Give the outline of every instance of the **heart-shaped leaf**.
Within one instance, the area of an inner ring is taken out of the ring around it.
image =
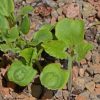
[[[82,42],[76,45],[74,50],[76,55],[76,60],[79,61],[83,59],[84,57],[85,59],[85,56],[88,52],[89,51],[93,49],[93,45],[85,41],[83,42]]]
[[[19,32],[17,26],[12,27],[11,29],[9,29],[7,34],[5,34],[5,38],[6,42],[11,42],[16,41],[16,40],[19,36]]]
[[[28,5],[29,6],[25,6],[20,9],[20,15],[25,15],[33,11],[33,7]]]
[[[31,81],[32,83],[32,81],[37,73],[37,71],[36,70],[31,67],[33,66],[24,65],[22,62],[18,61],[14,61],[8,70],[8,71],[7,75],[9,80],[12,81],[21,86],[25,86],[28,85]]]
[[[52,40],[53,37],[51,32],[48,30],[42,29],[44,30],[40,30],[38,31],[34,34],[34,38],[33,43],[37,44],[36,45],[42,42],[46,42]]]
[[[0,50],[5,53],[9,52],[7,51],[12,51],[14,53],[19,53],[21,51],[20,48],[15,46],[11,43],[7,44],[0,44]]]
[[[56,33],[55,34],[58,39],[63,41],[68,44],[69,44],[69,46],[75,45],[81,42],[82,40],[83,42],[84,36],[84,24],[82,20],[76,20],[78,19],[72,20],[74,19],[68,19],[66,18],[62,20],[57,23],[55,30]]]
[[[0,15],[0,30],[1,32],[5,30],[5,29],[9,29],[9,24],[7,20],[4,16]]]
[[[40,80],[42,85],[49,89],[53,90],[62,89],[65,85],[67,82],[69,78],[70,72],[67,70],[61,69],[61,65],[58,63],[54,63],[50,64],[44,67],[44,68],[40,76]]]
[[[14,12],[14,1],[12,0],[0,0],[0,15],[7,16],[7,17],[11,15],[10,14]]]
[[[67,49],[67,45],[62,41],[57,40],[53,40],[46,43],[43,43],[42,46],[47,53],[51,56],[61,59],[66,59],[67,57],[67,52],[65,50]]]

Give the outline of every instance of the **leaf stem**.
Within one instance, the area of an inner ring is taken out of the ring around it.
[[[43,69],[39,61],[37,59],[36,64],[37,65],[40,72],[42,72],[42,68]]]
[[[72,68],[73,58],[72,57],[68,57],[68,69],[70,72],[70,74],[68,84],[68,89],[70,93],[69,96],[69,100],[70,98],[72,87]]]

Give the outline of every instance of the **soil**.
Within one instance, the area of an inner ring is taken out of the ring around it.
[[[14,0],[15,4],[15,15],[21,7],[27,5],[31,5],[34,9],[35,10],[31,13],[30,14],[31,22],[31,26],[30,31],[26,36],[25,38],[30,41],[32,33],[36,32],[40,27],[46,23],[49,23],[54,24],[61,19],[66,18],[72,18],[83,19],[85,23],[85,38],[86,40],[94,45],[94,49],[87,54],[85,58],[79,63],[81,64],[74,64],[73,67],[72,72],[73,70],[72,80],[72,84],[71,91],[68,90],[68,86],[66,83],[66,86],[61,90],[55,91],[49,90],[43,87],[40,83],[40,82],[37,75],[37,77],[36,81],[31,83],[26,87],[21,87],[14,84],[6,80],[6,77],[4,77],[7,70],[7,66],[9,66],[9,59],[8,61],[7,57],[3,56],[4,63],[2,65],[3,65],[0,69],[0,100],[100,100],[100,0]],[[0,56],[4,55],[2,54],[4,53],[0,52]]]

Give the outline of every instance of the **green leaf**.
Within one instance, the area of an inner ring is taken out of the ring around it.
[[[19,36],[19,32],[17,26],[12,27],[10,30],[9,29],[7,34],[5,34],[5,38],[6,42],[11,42],[16,41],[16,40]]]
[[[19,37],[16,43],[16,45],[22,49],[26,46],[27,42],[23,39],[21,38],[23,37]]]
[[[51,31],[54,27],[55,26],[50,24],[46,24],[44,25],[39,29],[42,30],[46,30]]]
[[[51,56],[61,59],[66,59],[67,57],[67,52],[65,50],[67,49],[67,45],[62,41],[57,40],[53,40],[46,43],[43,43],[42,46],[47,53]]]
[[[28,16],[29,15],[25,15],[23,19],[22,20],[21,24],[20,29],[23,34],[27,34],[29,32],[30,28],[30,20]]]
[[[0,44],[0,50],[5,53],[9,51],[11,51],[15,53],[18,53],[20,50],[20,48],[13,46],[14,45],[10,43],[8,44]]]
[[[82,42],[76,45],[74,51],[76,55],[76,60],[79,61],[83,59],[84,57],[85,59],[85,56],[89,51],[93,49],[93,45],[85,41],[83,42]]]
[[[20,53],[20,56],[24,57],[24,59],[25,59],[27,63],[29,63],[33,60],[31,59],[36,59],[37,55],[37,50],[38,49],[34,48],[29,47],[31,48],[27,48],[23,49]]]
[[[68,81],[69,77],[70,74],[68,70],[61,69],[61,65],[58,63],[54,63],[50,64],[46,66],[45,67],[42,72],[40,76],[40,80],[42,85],[49,89],[53,90],[62,89]]]
[[[0,50],[4,52],[5,53],[9,50],[11,50],[11,47],[9,45],[5,44],[0,44]]]
[[[14,61],[11,65],[9,69],[8,70],[7,75],[9,80],[16,83],[17,84],[21,86],[25,86],[29,84],[31,81],[32,83],[32,80],[36,77],[34,76],[38,73],[37,72],[36,70],[32,68],[32,66],[25,65],[20,61]]]
[[[0,15],[0,30],[2,31],[6,29],[9,29],[9,24],[7,20],[4,16]]]
[[[11,15],[10,14],[14,12],[14,1],[12,0],[0,0],[0,15],[7,16],[7,17]]]
[[[51,32],[47,30],[44,29],[42,30],[37,31],[34,35],[34,38],[33,43],[37,44],[36,45],[42,42],[46,42],[52,40],[53,37]]]
[[[25,15],[28,14],[28,13],[33,11],[33,7],[28,5],[29,6],[25,6],[20,9],[20,13],[21,15]]]
[[[78,19],[72,20],[74,19],[68,19],[66,18],[62,20],[57,23],[55,30],[55,34],[58,39],[63,41],[68,44],[70,45],[68,46],[70,46],[80,43],[82,40],[83,42],[84,36],[84,24],[82,20],[76,20]]]

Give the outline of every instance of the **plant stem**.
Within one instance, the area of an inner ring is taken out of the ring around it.
[[[70,93],[69,96],[69,100],[70,100],[70,98],[72,87],[72,65],[73,61],[72,57],[69,57],[68,60],[68,70],[70,71],[70,75],[68,83],[68,89]]]
[[[36,64],[37,65],[40,72],[41,72],[43,68],[42,67],[39,61],[37,59]]]

